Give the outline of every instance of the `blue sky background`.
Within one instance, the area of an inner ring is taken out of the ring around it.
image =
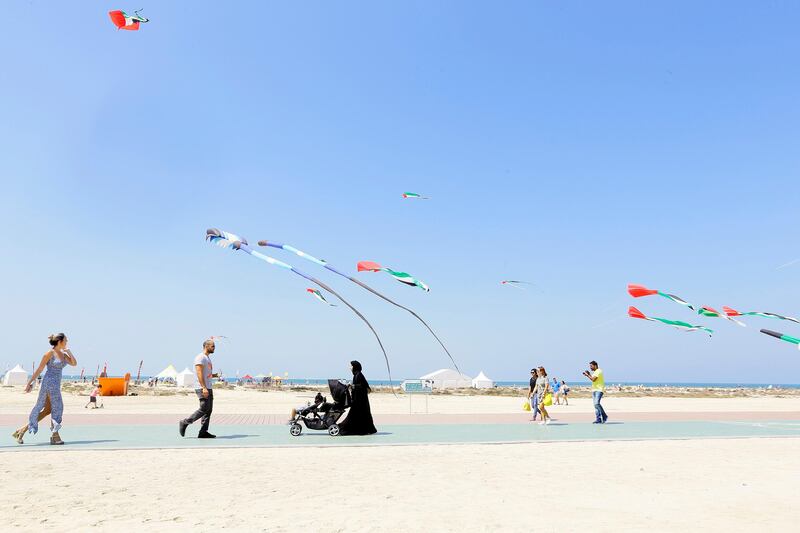
[[[431,285],[431,293],[403,286],[383,274],[359,273],[361,279],[418,311],[438,332],[467,374],[483,370],[494,379],[525,379],[532,364],[545,364],[553,375],[576,381],[589,358],[599,359],[610,380],[796,383],[797,348],[757,333],[761,326],[800,336],[798,324],[752,318],[746,330],[718,319],[703,318],[663,299],[631,299],[624,288],[630,281],[666,290],[697,304],[800,315],[800,263],[776,268],[800,257],[798,238],[800,95],[800,6],[795,2],[323,2],[163,2],[128,5],[86,1],[57,9],[45,1],[5,3],[0,32],[3,60],[0,70],[0,217],[6,240],[0,268],[1,365],[29,364],[45,351],[47,333],[64,330],[87,372],[108,360],[112,375],[130,371],[144,358],[144,374],[189,365],[207,335],[230,336],[218,349],[217,367],[226,373],[288,372],[295,377],[345,376],[349,359],[359,358],[372,380],[387,377],[382,357],[368,329],[345,309],[324,307],[305,293],[307,281],[243,255],[205,245],[204,230],[214,225],[248,237],[287,242],[351,271],[366,258],[413,274]],[[413,377],[447,365],[446,355],[414,318],[316,266],[276,249],[275,256],[329,282],[369,317],[385,342],[396,378]],[[713,339],[625,317],[630,303],[651,315],[705,324],[717,330]],[[152,21],[137,32],[115,31],[106,11],[142,7]],[[530,279],[540,288],[521,291],[498,284],[504,278]],[[403,201],[405,190],[426,194],[431,201]]]

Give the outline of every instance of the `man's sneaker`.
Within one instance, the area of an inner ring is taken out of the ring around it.
[[[186,428],[187,428],[189,424],[183,421],[179,421],[179,433],[181,437],[185,437]]]
[[[599,420],[597,420],[591,423],[595,424],[602,424],[603,422]]]
[[[198,434],[198,438],[203,439],[212,438],[216,438],[216,435],[214,435],[208,432],[203,432],[205,433],[200,433]]]

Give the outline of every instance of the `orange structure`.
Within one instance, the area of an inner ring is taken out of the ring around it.
[[[101,391],[101,396],[126,396],[128,392],[128,386],[130,379],[130,373],[126,373],[124,377],[118,378],[103,377],[99,378],[99,382],[102,386]]]

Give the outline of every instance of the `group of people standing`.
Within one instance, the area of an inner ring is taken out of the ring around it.
[[[532,368],[527,395],[530,407],[533,414],[532,421],[536,421],[540,415],[540,424],[550,424],[551,418],[546,408],[554,403],[559,404],[563,398],[565,405],[569,405],[568,400],[569,387],[565,381],[553,378],[551,384],[544,366]],[[599,367],[598,363],[594,360],[589,363],[589,369],[581,373],[591,381],[592,398],[596,417],[595,424],[601,424],[606,422],[608,417],[601,403],[605,388],[603,371]]]

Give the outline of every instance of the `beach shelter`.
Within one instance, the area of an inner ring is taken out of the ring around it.
[[[189,387],[194,388],[198,383],[197,379],[196,374],[187,367],[176,376],[176,385],[179,387]]]
[[[486,376],[482,370],[477,377],[472,380],[472,387],[479,389],[492,388],[495,386],[495,382]]]
[[[16,365],[16,366],[7,372],[6,373],[3,378],[3,386],[23,386],[27,384],[28,374],[20,365]]]
[[[460,373],[452,369],[441,369],[419,377],[421,380],[431,382],[432,388],[437,389],[460,388],[468,388],[472,387],[472,380],[469,376]]]
[[[178,375],[176,368],[171,364],[163,370],[158,374],[157,373],[156,378],[161,379],[170,379],[175,380]]]

